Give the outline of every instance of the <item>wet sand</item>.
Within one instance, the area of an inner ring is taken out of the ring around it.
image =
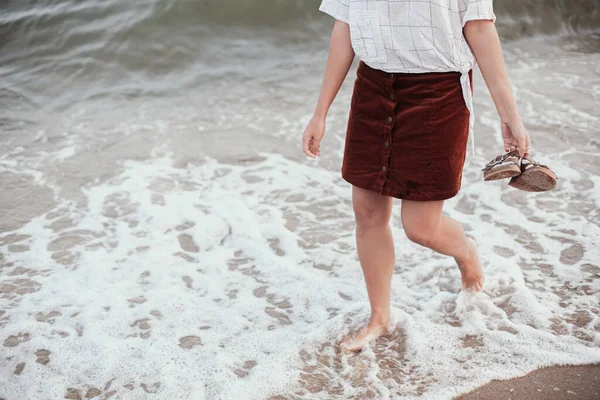
[[[600,399],[600,364],[579,366],[555,366],[538,369],[522,377],[506,380],[495,380],[469,393],[455,398],[457,400],[474,400],[483,399],[487,400],[512,399],[544,400],[549,399],[555,400],[570,399]]]

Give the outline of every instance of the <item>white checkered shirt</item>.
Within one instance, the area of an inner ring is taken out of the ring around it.
[[[463,34],[462,30],[466,22],[470,20],[483,19],[495,21],[496,17],[493,10],[493,0],[323,0],[319,9],[337,19],[349,24],[352,47],[356,55],[370,67],[388,72],[409,73],[438,72],[457,71],[462,73],[460,81],[466,105],[470,112],[469,131],[473,153],[474,149],[473,127],[474,123],[473,100],[468,72],[475,66],[475,58]]]

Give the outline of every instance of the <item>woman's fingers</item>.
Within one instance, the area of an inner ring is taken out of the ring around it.
[[[524,156],[531,153],[531,144],[530,137],[527,131],[523,126],[522,128],[521,134],[518,139],[519,151],[521,157],[525,157]]]
[[[517,143],[512,132],[511,128],[508,123],[504,122],[501,123],[501,128],[502,136],[504,144],[504,149],[507,153],[516,149]]]
[[[527,148],[527,142],[525,137],[522,137],[518,139],[518,144],[519,154],[522,158],[524,156]]]
[[[529,155],[531,155],[531,140],[529,135],[527,133],[526,142],[526,148],[525,153]]]
[[[506,152],[508,152],[516,150],[518,146],[518,143],[511,134],[510,138],[504,138],[504,147]]]
[[[318,141],[313,138],[311,144],[312,142],[312,146],[311,149],[312,153],[318,156],[320,155],[320,141]]]
[[[312,158],[315,158],[320,155],[320,143],[319,143],[312,137],[307,137],[303,138],[303,150],[306,155]]]
[[[306,155],[310,157],[314,158],[317,156],[312,152],[311,147],[311,142],[310,144],[311,139],[312,138],[310,138],[303,136],[303,150]]]
[[[505,143],[505,151],[508,152],[516,150],[517,147],[515,142],[510,141],[512,142],[509,142]]]

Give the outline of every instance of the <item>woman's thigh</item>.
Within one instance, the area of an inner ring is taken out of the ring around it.
[[[353,208],[357,222],[362,224],[377,225],[389,223],[392,211],[393,197],[382,195],[370,190],[363,189],[354,185],[352,187],[352,196]]]

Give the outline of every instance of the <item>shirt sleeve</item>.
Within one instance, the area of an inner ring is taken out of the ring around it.
[[[496,21],[496,17],[493,8],[493,0],[461,0],[462,5],[460,15],[461,13],[462,26],[464,27],[467,22],[473,20],[491,20],[494,22]]]
[[[349,0],[322,0],[319,10],[328,14],[336,19],[349,24]]]

